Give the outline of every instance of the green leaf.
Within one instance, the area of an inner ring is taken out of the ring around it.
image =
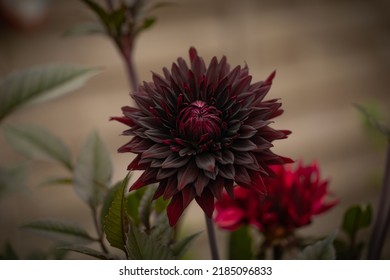
[[[96,238],[90,236],[86,230],[77,225],[73,223],[66,222],[53,220],[38,220],[24,225],[23,224],[22,228],[33,230],[37,232],[41,233],[53,239],[69,243],[87,243],[96,241]]]
[[[174,232],[173,228],[169,225],[168,217],[167,217],[166,213],[162,213],[155,218],[154,221],[151,231],[146,233],[150,234],[153,238],[158,239],[161,244],[166,246],[169,247],[174,239]]]
[[[154,201],[154,210],[159,214],[165,212],[166,209],[169,203],[169,200],[164,200],[162,196],[160,197]]]
[[[91,77],[95,75],[99,72],[97,68],[88,68],[72,65],[50,64],[48,65],[38,66],[26,70],[13,72],[0,81],[0,121],[21,106],[32,101],[41,101],[54,98],[79,88]]]
[[[123,180],[121,181],[119,181],[113,186],[109,189],[105,196],[102,208],[100,214],[100,221],[101,225],[104,225],[104,220],[108,213],[116,194],[118,191],[122,186],[122,184]]]
[[[98,17],[102,23],[106,28],[108,33],[111,34],[112,32],[110,20],[110,16],[109,15],[102,6],[95,2],[90,0],[82,0],[91,10],[95,12],[95,13]]]
[[[101,34],[107,34],[107,32],[105,28],[100,23],[96,22],[85,22],[87,23],[82,23],[74,26],[64,32],[63,36],[75,36],[82,35]]]
[[[342,224],[342,230],[350,237],[348,238],[354,239],[357,233],[357,231],[363,228],[369,227],[371,223],[372,215],[372,209],[371,205],[354,205],[347,209],[347,211],[345,212]]]
[[[334,233],[322,240],[318,241],[312,245],[307,246],[298,256],[299,261],[300,260],[334,260],[336,257],[335,250],[333,244],[334,240],[336,236],[337,232],[334,232]]]
[[[41,127],[33,125],[8,125],[3,128],[4,135],[7,141],[13,148],[27,157],[33,159],[45,160],[50,159],[57,161],[67,168],[69,170],[73,170],[71,155],[69,148],[56,136],[47,130]]]
[[[112,173],[112,165],[109,153],[105,145],[100,138],[97,132],[92,132],[88,137],[83,146],[75,166],[74,175],[74,187],[76,192],[92,209],[96,209],[102,202],[110,184]]]
[[[63,250],[64,250],[76,252],[86,255],[94,257],[98,259],[105,260],[113,260],[118,259],[120,258],[114,255],[108,254],[89,248],[90,247],[71,245],[73,246],[63,246],[56,249]]]
[[[182,239],[174,243],[170,248],[174,256],[178,259],[184,256],[184,255],[187,251],[193,242],[201,233],[202,232],[198,232],[198,233],[193,234]]]
[[[156,20],[156,18],[154,17],[149,17],[145,19],[143,23],[142,30],[145,30],[151,27],[155,24]]]
[[[104,220],[104,230],[107,239],[111,246],[122,250],[126,252],[125,246],[126,242],[126,234],[128,227],[129,220],[126,213],[126,204],[124,192],[125,192],[128,184],[129,178],[129,173],[122,182],[120,187],[117,190],[113,199],[107,215]]]
[[[154,17],[149,17],[145,18],[141,26],[139,26],[135,32],[135,36],[136,36],[140,33],[152,27],[156,22],[156,18]]]
[[[23,165],[14,166],[10,167],[0,167],[0,198],[9,193],[26,189],[25,183],[26,181],[27,171],[27,167],[24,163]]]
[[[228,253],[229,259],[234,260],[249,260],[253,258],[252,245],[252,239],[249,231],[249,227],[247,226],[243,226],[238,229],[230,233],[228,243],[229,241]]]
[[[137,226],[139,225],[140,221],[139,209],[141,200],[144,195],[146,188],[142,188],[130,192],[126,199],[126,210],[133,223]]]
[[[141,231],[133,225],[129,225],[129,230],[127,234],[127,241],[126,245],[127,255],[129,259],[134,260],[170,260],[174,259],[172,251],[166,246],[162,244],[158,238],[153,238],[153,236]]]
[[[122,26],[126,19],[126,8],[123,6],[118,9],[112,12],[109,16],[109,21],[111,25],[115,28],[116,35],[119,35]]]
[[[152,200],[155,190],[156,192],[156,187],[154,186],[146,186],[146,190],[140,202],[139,209],[139,214],[141,223],[142,223],[148,231],[151,228],[150,223],[150,215],[152,211]]]

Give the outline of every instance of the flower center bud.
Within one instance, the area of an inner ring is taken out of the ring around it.
[[[181,136],[186,139],[199,143],[203,142],[204,143],[210,140],[215,140],[219,138],[221,133],[221,126],[222,122],[220,118],[220,111],[213,106],[209,106],[203,101],[197,100],[185,108],[181,111],[178,117],[177,124],[178,131]]]

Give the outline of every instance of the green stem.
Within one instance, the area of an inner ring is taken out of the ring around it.
[[[97,215],[97,212],[95,208],[92,208],[92,214],[94,223],[98,236],[98,241],[104,253],[109,253],[109,252],[105,244],[104,243],[104,234],[102,229],[100,228]]]
[[[218,260],[220,259],[219,256],[216,239],[213,221],[205,214],[205,218],[206,222],[210,248],[211,254],[213,260]]]
[[[390,222],[390,185],[390,141],[388,146],[384,178],[380,196],[380,200],[375,222],[372,233],[370,243],[368,250],[368,259],[373,260],[379,259],[381,254],[382,249],[386,235]]]

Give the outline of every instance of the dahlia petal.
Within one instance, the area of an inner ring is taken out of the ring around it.
[[[159,168],[157,173],[156,178],[157,180],[161,180],[169,177],[172,176],[177,173],[177,169],[173,168]]]
[[[235,120],[237,119],[230,121],[228,124],[228,134],[231,135],[235,134],[239,131],[240,127],[244,124],[239,120]]]
[[[261,176],[260,173],[252,171],[247,172],[249,173],[252,180],[252,189],[256,191],[260,194],[262,195],[266,195],[267,193],[267,189]]]
[[[193,62],[198,55],[196,49],[194,47],[190,47],[189,51],[190,61]]]
[[[216,69],[218,62],[217,58],[215,57],[214,56],[211,60],[207,69],[206,75],[208,83],[208,85],[213,85],[215,88],[217,81],[217,74]]]
[[[189,69],[187,64],[185,60],[183,58],[179,57],[177,60],[179,67],[184,73],[187,73],[188,69]]]
[[[163,199],[168,199],[180,192],[179,191],[177,188],[177,179],[174,177],[169,177],[167,180],[166,188],[165,188],[163,196]]]
[[[143,113],[139,108],[135,108],[128,106],[124,106],[121,108],[124,116],[134,121],[134,119],[138,117],[143,115]]]
[[[234,162],[234,154],[229,150],[225,149],[221,151],[220,154],[217,154],[216,159],[218,162],[224,165],[229,164],[233,164]]]
[[[184,147],[186,148],[182,148],[179,152],[179,155],[183,157],[188,156],[195,155],[196,153],[196,151],[192,148],[188,147]]]
[[[249,88],[251,80],[252,80],[252,76],[248,75],[240,79],[236,86],[232,88],[232,94],[235,95],[240,99],[240,97],[241,93],[245,93]],[[250,97],[253,97],[253,94],[251,94]],[[248,96],[247,97],[248,99]]]
[[[148,110],[152,105],[153,107],[153,102],[152,93],[147,93],[144,88],[140,87],[137,93],[138,94],[131,94],[131,96],[135,101],[138,106],[141,110],[141,112],[145,115],[150,115],[150,111]]]
[[[195,198],[198,204],[203,210],[208,217],[211,218],[214,210],[215,205],[214,202],[214,198],[211,192],[206,188],[205,188],[201,196],[196,196]]]
[[[214,172],[215,170],[215,156],[210,153],[203,153],[196,155],[195,160],[197,166],[202,169],[210,172]]]
[[[157,182],[156,177],[157,173],[157,169],[148,168],[150,169],[146,169],[142,175],[140,176],[136,182],[134,182],[130,189],[130,191],[135,190],[147,185]]]
[[[126,117],[112,117],[111,116],[110,121],[113,120],[115,120],[120,122],[126,125],[130,126],[134,126],[135,124],[132,120]]]
[[[161,89],[163,86],[168,87],[169,87],[169,83],[162,77],[158,74],[153,72],[152,77],[154,83],[157,89]]]
[[[236,168],[235,178],[235,182],[239,185],[243,187],[250,188],[252,187],[251,180],[250,176],[247,171],[246,168],[239,166],[237,167],[236,165],[235,170]]]
[[[241,126],[239,131],[238,132],[240,136],[238,136],[242,139],[248,139],[255,135],[257,132],[257,130],[253,127],[249,125],[245,124]]]
[[[320,214],[327,211],[331,208],[332,208],[339,203],[339,200],[337,199],[331,202],[325,203],[327,204],[322,204],[322,208],[321,206],[320,208],[315,210],[314,212],[313,210],[313,214]]]
[[[204,75],[206,71],[206,67],[204,62],[203,59],[198,56],[196,56],[191,62],[191,66],[192,72],[193,72],[195,76],[198,81],[197,81],[199,84],[199,79]]]
[[[259,111],[253,111],[250,115],[247,121],[246,120],[246,125],[248,125],[252,127],[258,131],[260,129],[267,126],[268,125],[273,122],[269,121],[262,120],[257,116],[261,114],[263,114]]]
[[[228,101],[231,96],[230,94],[231,90],[231,85],[229,82],[228,77],[224,77],[223,79],[219,80],[218,84],[215,89],[215,93],[216,103],[219,108],[223,107],[224,104]]]
[[[162,182],[161,180],[153,196],[152,200],[154,200],[158,198],[163,195],[167,185],[167,180],[163,180]]]
[[[195,191],[192,186],[188,186],[181,191],[183,203],[183,208],[185,209],[195,197],[196,195]]]
[[[190,161],[186,166],[179,169],[177,175],[178,185],[177,189],[181,190],[187,185],[195,181],[198,175],[199,171],[199,170],[196,165],[193,161]]]
[[[139,167],[139,163],[141,159],[141,155],[137,155],[135,159],[128,165],[127,169],[130,170],[138,170],[137,167]]]
[[[169,221],[170,226],[175,226],[178,220],[182,214],[184,210],[183,205],[183,201],[182,196],[180,193],[174,196],[173,196],[168,206],[167,207],[167,213]]]
[[[262,152],[268,150],[272,147],[274,146],[274,145],[270,143],[266,140],[262,138],[262,141],[258,141],[257,143],[262,143],[260,142],[264,141],[266,142],[262,144],[258,144],[256,149],[255,149],[250,152],[257,153]],[[252,139],[255,143],[256,141],[254,140],[259,138],[258,137]]]
[[[225,181],[223,178],[219,177],[218,176],[214,183],[209,186],[209,188],[211,191],[214,197],[218,200],[222,200],[223,194],[224,185]]]
[[[153,142],[148,139],[144,139],[138,136],[134,136],[132,140],[125,145],[119,148],[118,151],[119,152],[126,152],[141,153],[147,150],[150,146],[154,144]]]
[[[271,85],[274,78],[276,74],[276,70],[274,70],[268,77],[264,82],[264,85]]]
[[[180,156],[176,153],[172,153],[171,151],[171,153],[165,160],[162,165],[162,168],[179,168],[187,164],[190,159],[190,157],[182,156]]]
[[[236,80],[239,79],[240,74],[241,70],[241,66],[239,65],[237,66],[227,75],[228,81],[228,83],[232,85],[235,84]]]
[[[150,163],[150,167],[157,168],[161,168],[163,163],[164,159],[153,159]]]
[[[165,133],[158,129],[149,129],[145,131],[145,134],[148,138],[157,143],[163,143],[163,139],[166,139],[170,137],[169,135]]]
[[[212,180],[215,180],[217,176],[219,171],[218,167],[217,166],[215,172],[209,172],[204,170],[203,173],[207,177]]]
[[[199,197],[203,191],[203,190],[207,185],[208,184],[210,179],[204,175],[202,174],[204,173],[200,172],[194,184],[194,185],[196,192],[196,193]]]
[[[240,152],[246,152],[251,151],[257,149],[257,145],[251,141],[247,139],[239,139],[235,141],[231,147],[233,149]]]
[[[226,165],[220,165],[218,166],[219,172],[218,174],[224,178],[234,180],[235,176],[235,170],[233,165],[232,164],[228,164]]]
[[[159,129],[161,126],[161,120],[157,119],[154,115],[153,117],[143,117],[138,119],[137,121],[139,125],[145,128],[150,129]],[[151,108],[148,109],[151,111]]]
[[[234,184],[233,180],[225,180],[225,186],[224,186],[226,191],[228,195],[231,199],[234,199]]]
[[[216,72],[219,74],[218,79],[219,80],[220,80],[225,76],[227,75],[230,70],[230,66],[227,63],[227,59],[224,55],[217,66]]]
[[[244,152],[240,153],[236,153],[235,156],[234,163],[240,165],[248,165],[255,164],[256,160],[253,156],[251,152]]]
[[[155,144],[152,146],[147,150],[142,153],[142,158],[147,158],[160,159],[165,158],[170,154],[171,154],[169,147],[159,144]]]
[[[241,225],[241,221],[245,216],[245,212],[239,208],[237,207],[231,207],[227,208],[224,208],[223,211],[219,211],[214,220],[217,225],[223,229],[232,230],[232,231],[238,229]]]

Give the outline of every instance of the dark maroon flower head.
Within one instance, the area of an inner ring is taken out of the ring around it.
[[[238,66],[231,70],[224,56],[219,62],[215,56],[207,67],[194,48],[189,50],[190,58],[190,67],[182,58],[178,58],[177,63],[173,63],[170,72],[167,68],[163,69],[164,76],[153,73],[153,82],[145,82],[131,95],[137,104],[137,108],[126,106],[122,108],[124,116],[112,118],[131,127],[122,134],[134,136],[129,142],[120,148],[118,152],[130,152],[138,154],[128,167],[129,170],[144,170],[143,175],[130,187],[130,191],[154,183],[158,183],[158,188],[154,196],[155,199],[161,196],[165,199],[172,198],[167,209],[170,224],[174,226],[185,209],[194,198],[207,215],[211,218],[214,208],[214,198],[221,199],[224,188],[232,196],[234,183],[264,193],[262,178],[273,174],[268,165],[283,164],[292,160],[274,154],[270,149],[274,140],[286,138],[290,131],[272,129],[269,125],[272,119],[282,113],[278,99],[263,101],[270,88],[275,73],[271,74],[264,82],[251,83],[252,78],[248,73],[248,68]]]
[[[223,199],[216,204],[217,212],[215,219],[216,224],[222,228],[230,230],[234,230],[244,224],[251,224],[264,233],[268,239],[283,238],[293,233],[295,229],[306,225],[310,223],[314,215],[320,214],[328,210],[337,204],[339,200],[326,201],[329,194],[328,188],[328,181],[320,178],[320,173],[316,163],[306,166],[299,163],[295,170],[285,166],[276,166],[272,167],[277,177],[275,178],[267,178],[263,181],[269,191],[267,196],[259,196],[255,191],[238,187],[234,189],[235,199],[231,199],[227,194],[224,194]]]

